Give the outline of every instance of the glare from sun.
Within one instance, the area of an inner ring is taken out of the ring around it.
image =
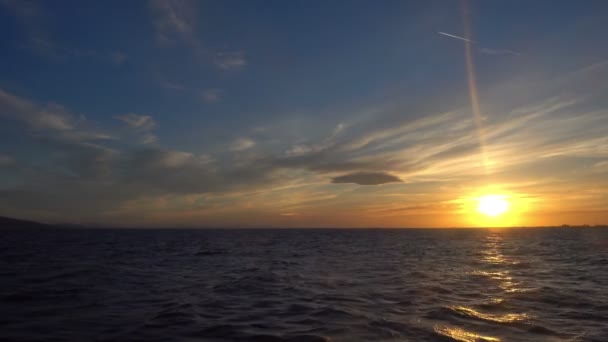
[[[479,198],[477,208],[478,212],[487,216],[492,217],[496,217],[507,212],[509,209],[509,203],[504,196],[498,195],[487,195]]]

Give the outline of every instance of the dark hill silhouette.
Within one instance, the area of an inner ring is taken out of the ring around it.
[[[41,229],[51,227],[46,224],[33,221],[24,220],[12,218],[8,217],[0,216],[0,229]]]

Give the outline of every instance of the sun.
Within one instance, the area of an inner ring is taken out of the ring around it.
[[[505,196],[499,195],[488,195],[478,198],[477,211],[480,213],[492,218],[497,217],[509,211],[510,205]]]
[[[526,214],[530,212],[534,202],[530,199],[530,195],[512,192],[499,185],[491,185],[466,194],[458,200],[461,208],[459,212],[463,215],[463,223],[473,226],[482,227],[511,227],[520,226],[525,222]]]

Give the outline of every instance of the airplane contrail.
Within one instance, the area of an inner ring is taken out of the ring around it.
[[[476,43],[476,42],[472,40],[470,40],[465,38],[450,34],[444,32],[438,31],[438,34],[444,35],[450,37],[457,39],[458,39],[469,42],[477,44]]]
[[[445,36],[457,39],[464,41],[469,42],[478,46],[478,50],[483,53],[485,54],[496,55],[514,55],[518,56],[521,55],[520,53],[515,51],[503,49],[494,49],[481,46],[480,45],[477,41],[475,41],[462,37],[450,34],[445,32],[439,31],[437,31],[437,33]]]

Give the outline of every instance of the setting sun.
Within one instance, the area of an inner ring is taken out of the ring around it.
[[[499,183],[478,188],[463,197],[457,202],[461,203],[461,212],[465,221],[474,226],[481,227],[508,227],[521,226],[522,222],[521,219],[524,214],[530,212],[530,208],[539,205],[528,194],[518,193],[514,192]]]
[[[509,202],[505,198],[505,196],[497,195],[488,195],[479,198],[477,209],[478,212],[490,217],[496,217],[503,214],[509,210]]]

